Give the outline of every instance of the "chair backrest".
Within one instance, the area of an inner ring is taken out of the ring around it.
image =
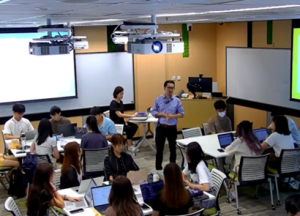
[[[212,181],[213,185],[213,188],[216,199],[216,207],[219,212],[220,210],[218,198],[221,190],[221,188],[225,179],[227,178],[225,174],[219,170],[215,168],[213,168],[211,172]]]
[[[6,211],[11,213],[14,216],[23,216],[20,210],[12,197],[8,197],[5,202],[4,205],[4,207]]]
[[[204,132],[205,135],[209,135],[208,128],[208,123],[204,123],[202,124]]]
[[[287,175],[291,176],[295,174],[300,173],[300,148],[296,148],[298,149],[285,149],[281,150],[280,161],[280,167],[279,172],[280,176]]]
[[[104,174],[104,160],[107,154],[108,156],[110,148],[111,147],[105,147],[107,148],[95,149],[83,149],[83,175],[86,177],[96,177],[103,176]]]
[[[104,112],[103,111],[104,116],[108,118],[110,118],[110,111],[108,110]]]
[[[185,151],[185,147],[184,147],[177,143],[177,147],[179,148],[182,158],[182,159],[181,167],[182,171],[187,164],[186,156]]]
[[[181,215],[172,215],[173,216],[201,216],[205,209],[203,208],[195,212],[189,214]],[[166,216],[170,216],[170,215],[166,215]]]
[[[123,135],[124,125],[122,124],[115,124],[116,133]]]
[[[56,169],[55,171],[55,175],[52,181],[53,185],[57,188],[55,189],[59,189],[60,184],[61,170],[62,169]]]
[[[8,147],[7,147],[5,138],[4,134],[4,130],[2,130],[1,133],[2,138],[4,146],[4,153],[8,153]]]
[[[36,160],[37,164],[46,163],[54,164],[53,163],[53,162],[50,157],[49,155],[36,155]]]
[[[193,128],[182,130],[183,138],[185,139],[191,137],[203,136],[202,135],[202,133],[200,127],[197,127]]]
[[[269,157],[269,153],[265,155],[257,156],[242,156],[240,162],[238,174],[238,180],[240,184],[240,185],[252,183],[254,184],[262,182],[266,180],[267,178],[267,162]]]

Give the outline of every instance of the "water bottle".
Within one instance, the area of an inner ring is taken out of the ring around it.
[[[22,148],[23,149],[25,149],[26,143],[26,138],[25,133],[22,133],[21,136],[20,140]]]
[[[63,133],[62,135],[61,133],[60,138],[60,145],[63,146],[65,145]]]
[[[109,185],[112,185],[113,180],[113,176],[109,176]]]

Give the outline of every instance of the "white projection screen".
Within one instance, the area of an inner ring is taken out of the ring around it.
[[[70,110],[90,108],[93,106],[108,106],[113,98],[113,91],[116,86],[123,86],[125,95],[124,93],[123,104],[134,104],[134,83],[133,60],[133,55],[125,52],[102,53],[80,54],[75,54],[76,64],[77,90],[78,98],[61,100],[43,101],[32,103],[24,103],[26,107],[26,114],[48,112],[53,105],[57,105],[64,111]],[[12,105],[0,106],[0,117],[10,116],[12,112]],[[56,87],[54,82],[52,88]],[[34,85],[34,81],[31,81],[32,85]]]
[[[291,51],[290,49],[256,48],[237,48],[227,47],[226,52],[226,57],[227,95],[231,97],[255,102],[289,108],[294,109],[300,109],[300,103],[298,102],[290,101],[290,79]]]
[[[0,33],[0,57],[1,61],[0,66],[1,75],[0,82],[0,104],[11,103],[18,101],[22,102],[27,101],[35,101],[51,99],[72,98],[76,97],[76,85],[74,65],[74,57],[73,52],[68,55],[59,55],[35,56],[29,54],[29,42],[33,42],[32,38],[39,38],[45,35],[45,33],[8,33],[6,34]]]

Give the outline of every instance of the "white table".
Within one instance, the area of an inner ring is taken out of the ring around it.
[[[12,149],[11,151],[15,158],[22,158],[26,157],[26,154],[28,152],[30,152],[30,148],[29,148],[25,150],[26,152],[26,153],[17,153],[24,150]],[[64,137],[64,143],[66,144],[70,142],[74,142],[74,141],[80,144],[81,144],[81,139],[77,139],[73,136],[74,137]],[[57,148],[59,152],[64,152],[64,150],[61,146],[61,145],[60,141],[57,141]],[[27,140],[26,142],[26,146],[30,147],[32,144],[34,140],[33,139],[31,140]],[[6,140],[5,142],[8,147],[11,142],[11,140]]]
[[[157,126],[158,120],[158,119],[154,117],[150,114],[148,115],[148,119],[144,121],[135,120],[133,119],[129,119],[129,122],[136,123],[141,123],[143,127],[143,134],[142,138],[137,142],[136,150],[135,148],[134,154],[136,154],[137,151],[142,144],[145,143],[156,153],[156,149],[154,147],[147,139],[147,134],[149,133],[154,136],[153,137],[155,140],[155,131]],[[154,132],[151,131],[150,124],[153,123],[154,125]],[[147,131],[146,128],[146,123],[147,125]]]
[[[194,142],[198,142],[201,147],[204,153],[217,159],[218,161],[218,165],[220,170],[223,170],[222,163],[223,165],[222,158],[229,156],[226,152],[220,152],[217,150],[221,148],[219,143],[218,136],[219,134],[212,134],[214,135],[209,135],[193,137],[184,139],[180,139],[176,140],[177,143],[183,147],[186,147],[189,143]],[[232,131],[232,133],[235,133],[235,131]],[[225,133],[220,133],[220,134],[224,134]]]
[[[69,216],[75,216],[73,215],[80,216],[95,216],[95,214],[93,210],[93,207],[89,207],[84,209],[84,212],[73,214],[69,213],[71,212],[69,211],[64,208],[63,211]],[[76,188],[67,188],[69,189],[58,190],[57,192],[62,195],[66,195],[72,197],[82,197],[86,196],[83,194],[79,194],[76,192]],[[135,193],[138,198],[141,193],[140,187],[141,186],[137,185],[132,187],[135,189]],[[153,211],[153,210],[149,205],[150,209],[148,210],[143,210],[143,214],[146,215],[151,215]],[[104,182],[103,182],[105,186],[106,184],[107,186],[108,182]]]

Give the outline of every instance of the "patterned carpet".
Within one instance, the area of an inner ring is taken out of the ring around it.
[[[260,186],[259,193],[259,198],[254,200],[253,196],[255,192],[255,187],[246,187],[244,188],[239,188],[239,201],[240,209],[244,215],[251,216],[285,216],[284,205],[275,208],[277,210],[271,210],[270,197],[269,191]],[[140,152],[134,158],[135,161],[141,169],[146,168],[152,171],[154,170],[155,160],[155,155],[153,151],[148,147],[141,147]],[[235,201],[229,204],[225,202],[226,198],[224,190],[219,198],[221,210],[221,216],[228,216],[237,215],[235,205]],[[10,215],[4,210],[3,205],[5,201],[8,196],[7,191],[0,184],[0,216]],[[16,201],[20,209],[25,216],[26,214],[25,197]],[[287,196],[296,192],[288,189],[283,191],[280,191],[281,201],[284,204],[284,201]],[[167,144],[165,147],[164,161],[164,165],[168,163],[169,157],[169,150]],[[178,150],[177,155],[177,163],[180,164],[181,160],[181,156]],[[273,195],[275,200],[276,194],[274,190]]]

